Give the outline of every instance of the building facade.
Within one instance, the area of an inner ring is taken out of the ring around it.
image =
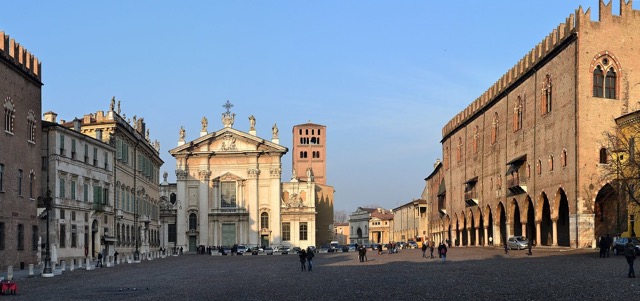
[[[393,241],[392,233],[394,220],[394,215],[390,211],[380,208],[366,208],[358,207],[358,209],[351,214],[349,219],[350,231],[349,243],[366,244],[376,243],[381,244],[385,244]]]
[[[415,241],[420,244],[422,242],[427,238],[427,227],[428,223],[427,208],[427,200],[417,199],[393,209],[391,212],[394,216],[393,221],[393,226],[391,240],[404,242],[411,241]]]
[[[282,244],[281,229],[281,158],[289,150],[279,144],[277,125],[273,125],[271,141],[258,137],[255,128],[255,118],[251,117],[249,133],[233,128],[235,114],[230,112],[231,104],[227,103],[227,111],[222,114],[223,129],[212,132],[207,131],[208,121],[203,116],[200,137],[186,143],[184,129],[180,129],[179,146],[169,151],[176,160],[177,189],[176,197],[177,215],[176,219],[177,247],[193,253],[199,245],[210,246],[231,246],[235,244],[244,244],[249,246]]]
[[[0,89],[0,98],[4,113],[0,117],[4,130],[0,137],[0,208],[0,270],[6,270],[7,266],[12,266],[16,269],[37,263],[40,237],[37,215],[37,198],[44,196],[40,183],[41,173],[40,145],[41,133],[39,129],[41,120],[41,63],[27,50],[3,32],[0,32]]]
[[[113,212],[111,219],[115,229],[109,228],[106,244],[114,243],[116,249],[121,256],[132,256],[134,260],[138,260],[147,255],[150,251],[160,249],[160,213],[159,202],[160,198],[159,171],[163,163],[159,155],[160,145],[158,141],[151,141],[150,134],[143,117],[133,116],[133,120],[127,119],[125,114],[121,112],[119,100],[116,108],[116,101],[113,97],[108,112],[98,111],[93,114],[86,114],[80,122],[80,130],[83,134],[104,142],[115,148],[115,158],[112,168],[114,185],[107,205]],[[73,122],[69,122],[67,127],[73,127]]]
[[[333,227],[334,229],[334,235],[333,240],[338,242],[341,245],[345,245],[349,243],[350,235],[350,230],[349,223],[347,222],[341,223],[343,222],[336,222]]]
[[[440,169],[427,180],[427,186],[436,188],[431,219],[434,236],[450,240],[456,245],[487,245],[490,239],[497,244],[514,235],[525,235],[540,245],[582,247],[593,247],[597,237],[614,233],[615,221],[599,216],[595,208],[611,206],[616,196],[609,179],[602,179],[600,153],[608,147],[603,141],[603,133],[613,128],[615,117],[628,112],[640,95],[640,89],[634,84],[640,81],[640,73],[633,72],[640,63],[635,51],[640,45],[640,16],[630,2],[620,1],[620,15],[612,15],[612,5],[600,1],[598,20],[592,22],[590,9],[585,12],[580,7],[482,95],[444,126],[442,142],[443,161]],[[611,39],[612,35],[625,39]]]
[[[42,124],[43,137],[42,142],[43,174],[40,180],[43,187],[51,192],[52,208],[48,214],[44,208],[38,209],[43,215],[49,214],[49,218],[42,218],[40,224],[41,236],[46,238],[48,230],[51,258],[53,262],[65,261],[74,264],[86,257],[96,258],[100,251],[106,256],[115,254],[113,234],[114,216],[111,193],[113,189],[113,162],[115,149],[102,141],[92,138],[80,133],[80,123],[77,119],[72,129],[56,123],[56,114],[48,111]]]

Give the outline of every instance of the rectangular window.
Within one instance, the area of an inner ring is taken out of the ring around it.
[[[76,183],[73,179],[70,183],[70,187],[71,197],[72,200],[77,200],[76,195]]]
[[[65,248],[66,246],[66,225],[64,224],[60,224],[59,245],[61,248]]]
[[[18,230],[17,237],[17,250],[24,250],[24,225],[20,224],[18,224],[17,229]]]
[[[4,164],[0,164],[0,191],[3,191],[3,180],[4,168]]]
[[[37,225],[33,225],[32,228],[32,250],[37,250],[38,248],[39,234]]]
[[[87,164],[88,164],[89,160],[89,151],[88,144],[85,144],[84,147],[84,163]]]
[[[299,239],[302,240],[308,240],[308,231],[307,222],[300,222],[299,233]]]
[[[60,141],[59,150],[59,154],[64,157],[65,155],[65,148],[64,139],[65,141],[64,135],[60,134]]]
[[[71,211],[71,220],[74,221],[76,220],[76,213],[75,211]]]
[[[21,196],[22,196],[22,188],[23,170],[18,169],[18,195]]]
[[[102,187],[98,186],[94,186],[93,189],[94,187],[93,203],[103,204],[102,203]]]
[[[48,160],[46,156],[43,156],[41,161],[42,165],[41,167],[41,171],[47,171],[48,169]]]
[[[86,184],[83,184],[83,200],[84,202],[88,202],[88,193],[89,191],[88,184],[84,183]]]
[[[72,225],[71,228],[71,246],[72,248],[76,248],[77,246],[77,227],[76,225]]]
[[[235,208],[236,206],[236,183],[234,182],[221,182],[220,186],[221,190],[221,207],[225,208]]]
[[[104,168],[107,169],[109,168],[108,162],[109,162],[108,158],[108,154],[105,150],[104,155]]]
[[[98,157],[97,159],[98,155],[97,156],[98,151],[97,148],[94,147],[93,150],[93,165],[96,166],[98,165]]]
[[[5,224],[2,222],[0,222],[0,250],[4,250],[5,248]]]
[[[71,141],[72,145],[71,143],[71,157],[72,159],[76,159],[76,141],[77,140],[73,139]]]
[[[66,219],[66,213],[64,209],[59,209],[60,216],[60,220],[61,218],[62,220]]]
[[[33,193],[34,175],[35,174],[31,173],[29,175],[29,197],[30,199],[34,199]]]
[[[59,196],[62,200],[63,199],[66,197],[65,192],[65,180],[62,178],[60,178],[59,181]]]
[[[282,239],[283,241],[287,241],[291,240],[290,225],[290,223],[288,222],[283,222],[282,225]]]
[[[102,192],[102,203],[106,205],[109,205],[109,198],[108,200],[109,193],[109,189],[105,188],[104,188]]]
[[[177,241],[177,237],[176,224],[168,224],[168,242],[171,242],[175,243]]]

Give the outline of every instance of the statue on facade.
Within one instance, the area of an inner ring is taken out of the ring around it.
[[[255,130],[255,122],[256,124],[255,118],[252,114],[249,118],[250,124],[250,130]]]
[[[121,112],[120,101],[118,101],[117,106],[117,113],[120,114]]]
[[[201,131],[205,132],[207,131],[208,121],[206,117],[203,117],[201,121],[202,126],[202,130]]]
[[[179,132],[179,138],[180,140],[184,140],[185,136],[185,130],[182,125]]]
[[[165,171],[164,170],[163,177],[164,182],[167,182],[168,174],[168,173],[169,172]]]
[[[275,122],[272,128],[272,132],[273,138],[278,138],[278,133],[279,131],[277,126]]]
[[[148,128],[146,131],[146,137],[145,137],[147,141],[150,141],[150,131]]]
[[[110,111],[114,111],[115,103],[115,96],[113,96],[111,100],[110,107]]]

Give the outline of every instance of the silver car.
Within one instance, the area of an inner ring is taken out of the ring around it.
[[[515,249],[520,250],[528,248],[529,243],[527,238],[523,236],[510,236],[507,241],[507,245],[509,249]]]

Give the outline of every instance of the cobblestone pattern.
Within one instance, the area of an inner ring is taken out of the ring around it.
[[[597,251],[585,249],[534,249],[534,256],[527,256],[525,251],[511,251],[508,256],[499,248],[450,248],[446,264],[441,264],[438,259],[422,259],[420,250],[402,250],[397,254],[378,254],[368,251],[368,262],[358,262],[356,252],[319,254],[315,257],[313,272],[301,272],[297,255],[250,256],[223,256],[185,255],[133,264],[124,264],[111,268],[99,268],[92,271],[78,270],[49,278],[18,278],[20,290],[16,300],[165,300],[311,300],[377,300],[389,298],[396,300],[464,300],[633,300],[640,294],[640,278],[630,279],[626,277],[627,264],[623,255],[600,259]],[[2,296],[4,300],[14,296]]]

